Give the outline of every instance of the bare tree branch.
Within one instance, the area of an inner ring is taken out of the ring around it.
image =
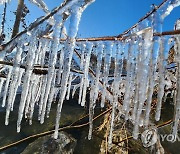
[[[18,0],[18,5],[16,13],[16,18],[14,23],[13,30],[11,38],[12,38],[17,35],[18,31],[19,33],[19,28],[21,20],[21,18],[23,10],[24,4],[24,0]]]

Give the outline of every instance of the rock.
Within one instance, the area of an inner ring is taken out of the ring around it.
[[[27,147],[22,153],[23,154],[33,154],[31,153],[40,154],[61,154],[59,153],[68,154],[72,154],[76,145],[76,140],[68,134],[64,132],[59,132],[59,135],[58,139],[55,140],[52,136],[53,135],[49,135],[42,137],[41,137],[36,140],[28,146]]]

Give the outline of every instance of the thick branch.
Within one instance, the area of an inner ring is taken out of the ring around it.
[[[48,73],[48,69],[47,71],[48,67],[49,66],[46,66],[34,65],[33,73],[39,75],[45,75]],[[13,63],[11,62],[4,61],[0,61],[0,64],[9,66],[13,66]],[[83,72],[79,70],[71,69],[71,72],[82,74],[83,74]],[[26,66],[22,65],[18,66],[23,69],[26,69]],[[55,67],[55,69],[59,69],[59,67]],[[0,76],[1,77],[6,77],[4,76]]]
[[[12,38],[17,35],[17,34],[19,31],[20,21],[21,23],[21,18],[23,10],[24,4],[24,0],[18,0],[18,5],[16,13],[16,17],[15,22],[13,28],[13,30],[11,38]]]

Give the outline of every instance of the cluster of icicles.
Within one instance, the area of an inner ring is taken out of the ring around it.
[[[143,126],[148,127],[152,98],[155,86],[158,86],[157,104],[155,117],[156,121],[160,120],[161,110],[165,84],[165,77],[169,47],[173,45],[176,52],[177,67],[177,88],[175,103],[175,118],[173,132],[176,135],[180,117],[180,91],[178,91],[180,88],[180,70],[179,63],[180,55],[179,51],[180,47],[179,36],[174,39],[167,37],[157,37],[153,36],[153,32],[161,32],[162,21],[172,10],[176,6],[180,5],[180,1],[171,0],[155,13],[148,18],[144,20],[128,34],[129,36],[124,40],[87,42],[76,42],[75,38],[78,30],[78,25],[80,21],[82,10],[81,6],[83,2],[73,3],[73,1],[66,6],[67,9],[71,8],[70,22],[67,40],[59,43],[64,20],[59,16],[64,12],[59,12],[54,17],[54,23],[52,39],[40,38],[37,37],[41,28],[40,26],[25,34],[21,37],[16,39],[17,46],[13,51],[14,55],[13,66],[7,66],[2,69],[7,74],[5,78],[0,78],[0,91],[3,95],[2,106],[6,108],[5,124],[8,125],[9,121],[10,113],[13,109],[15,99],[18,89],[21,91],[21,97],[19,107],[17,125],[17,131],[20,132],[21,122],[24,117],[28,119],[31,126],[32,122],[34,109],[38,109],[38,119],[42,125],[44,122],[45,116],[49,117],[51,106],[54,98],[58,98],[56,120],[54,137],[58,138],[58,132],[62,106],[65,99],[69,99],[71,93],[74,94],[77,89],[79,90],[79,103],[82,107],[86,105],[86,98],[87,88],[90,88],[89,115],[89,133],[88,138],[91,139],[92,135],[94,110],[98,98],[100,95],[100,105],[103,109],[107,100],[112,106],[111,126],[109,136],[109,144],[112,144],[112,136],[116,111],[119,110],[119,116],[124,115],[125,119],[131,121],[134,125],[133,137],[137,140],[139,132],[139,126]],[[40,66],[39,69],[46,69],[48,73],[41,75],[34,73],[35,66]],[[71,71],[74,67],[73,57],[80,71]],[[80,62],[75,57],[74,50],[80,53]],[[95,59],[96,63],[92,66],[92,55],[95,55]],[[119,99],[123,99],[122,103]],[[91,68],[91,73],[88,72]],[[92,71],[96,72],[93,75]],[[112,64],[114,66],[112,71]]]

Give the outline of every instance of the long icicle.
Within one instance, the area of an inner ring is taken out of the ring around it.
[[[60,96],[60,100],[59,98],[57,109],[56,122],[55,129],[54,138],[57,139],[58,135],[59,124],[61,113],[63,102],[65,98],[67,87],[68,78],[70,73],[70,68],[73,54],[75,45],[75,38],[77,34],[78,28],[82,13],[83,9],[78,5],[81,5],[81,2],[78,2],[80,3],[74,5],[71,9],[72,13],[71,14],[69,30],[68,34],[69,34],[66,42],[65,43],[65,53],[64,66],[61,83]]]

